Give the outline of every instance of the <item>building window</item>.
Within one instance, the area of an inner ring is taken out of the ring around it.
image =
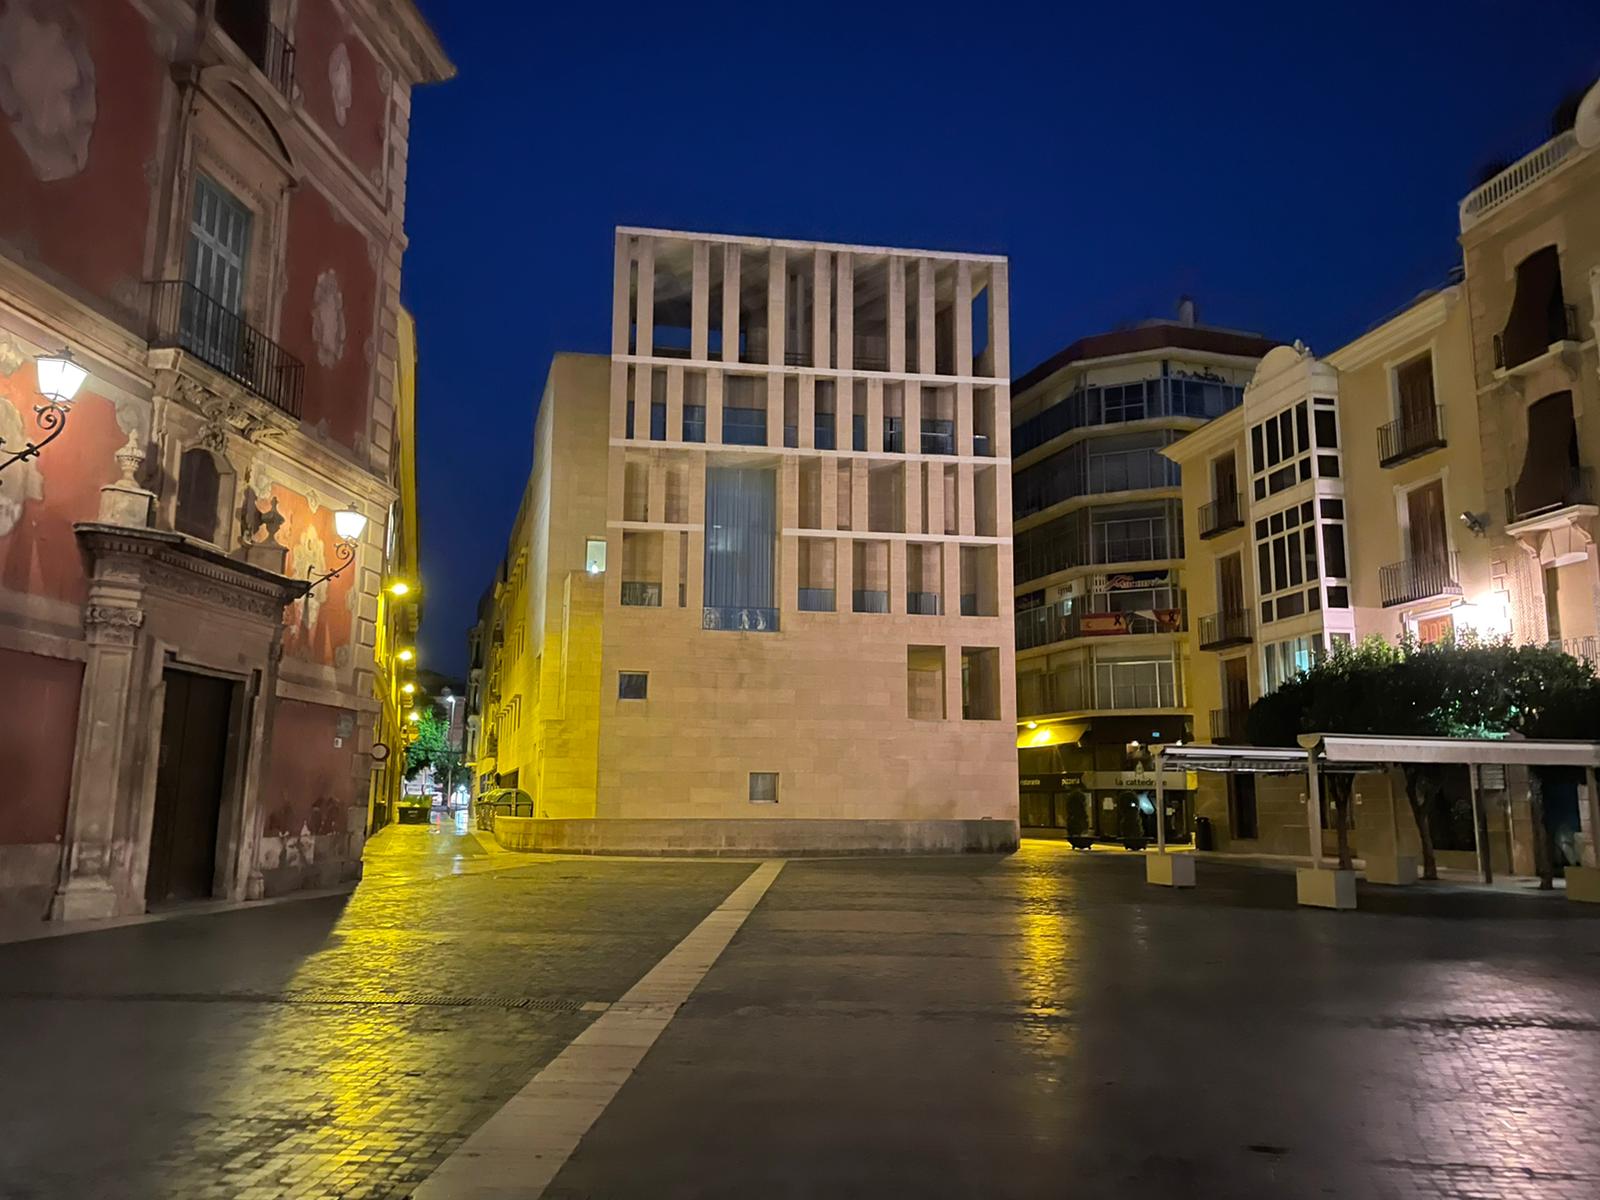
[[[750,772],[749,777],[749,802],[753,804],[778,804],[778,784],[779,776],[777,772]]]
[[[1268,643],[1264,646],[1264,692],[1272,692],[1283,683],[1308,670],[1320,657],[1320,644],[1317,635],[1304,635],[1276,642]]]
[[[618,700],[646,700],[648,693],[648,674],[644,672],[619,672],[618,679]]]
[[[1320,396],[1309,401],[1303,400],[1251,428],[1251,468],[1253,497],[1258,501],[1307,481],[1315,475],[1326,478],[1337,478],[1341,474],[1334,400]]]
[[[184,452],[180,461],[177,503],[174,524],[176,531],[208,542],[216,542],[221,486],[221,476],[212,453],[204,448],[196,447]]]
[[[1177,678],[1172,658],[1155,659],[1119,659],[1097,658],[1094,667],[1094,707],[1105,709],[1130,709],[1173,708],[1178,706]]]
[[[603,573],[606,569],[607,543],[605,539],[589,538],[586,543],[586,557],[585,568],[588,574],[595,575]]]
[[[1324,576],[1339,581],[1328,588],[1329,607],[1348,607],[1342,500],[1326,497],[1316,502],[1307,500],[1254,521],[1254,536],[1256,545],[1261,624],[1287,619],[1322,608],[1322,581]],[[1319,564],[1317,541],[1318,511],[1327,562]]]
[[[186,265],[188,282],[232,314],[242,314],[246,264],[252,216],[249,209],[208,176],[202,174],[195,177],[194,198]]]

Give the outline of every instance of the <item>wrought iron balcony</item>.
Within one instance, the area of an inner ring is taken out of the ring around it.
[[[1452,553],[1441,553],[1420,558],[1407,559],[1380,567],[1379,575],[1381,604],[1387,607],[1417,602],[1441,596],[1460,595],[1463,591],[1458,579],[1456,555]]]
[[[270,6],[266,0],[217,0],[215,12],[217,24],[285,96],[293,95],[295,48],[284,31],[270,22]]]
[[[1201,507],[1199,515],[1199,536],[1204,540],[1243,526],[1245,508],[1242,494],[1234,493],[1219,498]]]
[[[1202,616],[1198,622],[1199,648],[1203,650],[1214,650],[1250,643],[1253,638],[1251,618],[1249,611],[1245,609],[1223,611]]]
[[[171,280],[152,283],[151,348],[180,348],[247,388],[278,409],[297,419],[301,416],[305,366],[258,329],[187,281]]]
[[[1507,332],[1495,333],[1493,340],[1494,366],[1497,371],[1512,371],[1546,353],[1550,347],[1566,341],[1578,342],[1583,340],[1579,332],[1576,305],[1566,304],[1552,310],[1548,318],[1548,326],[1544,343],[1536,346],[1524,345],[1519,348],[1507,346]]]
[[[1442,406],[1432,405],[1423,410],[1407,414],[1396,420],[1379,427],[1377,433],[1380,466],[1385,468],[1398,465],[1423,454],[1447,446]]]
[[[1210,710],[1210,726],[1211,742],[1219,744],[1243,744],[1247,739],[1247,711],[1234,708]]]

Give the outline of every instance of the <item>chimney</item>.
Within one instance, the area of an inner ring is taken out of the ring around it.
[[[1197,307],[1193,298],[1187,295],[1182,295],[1179,299],[1177,307],[1177,320],[1180,325],[1188,327],[1196,326],[1197,320]]]

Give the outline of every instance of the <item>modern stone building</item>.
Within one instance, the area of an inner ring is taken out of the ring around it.
[[[453,72],[411,1],[43,2],[0,7],[0,482],[0,902],[4,916],[100,917],[195,897],[241,898],[337,880],[358,871],[378,710],[373,654],[394,482],[400,272],[411,88]],[[88,373],[58,434],[37,456],[10,458],[51,431],[36,415],[45,361],[65,346]],[[350,567],[309,591],[309,577]]]
[[[1276,344],[1258,335],[1199,325],[1192,301],[1184,300],[1175,321],[1155,321],[1078,340],[1019,378],[1014,385],[1013,472],[1019,768],[1023,827],[1077,837],[1131,841],[1155,835],[1151,750],[1193,738],[1186,684],[1185,635],[1191,618],[1183,569],[1184,544],[1179,468],[1161,451],[1208,420],[1236,408],[1256,362]],[[1165,782],[1173,837],[1187,836],[1186,776],[1179,772]]]
[[[622,228],[617,231],[611,356],[558,355],[541,401],[530,481],[479,641],[489,645],[477,771],[534,796],[535,818],[496,825],[503,839],[555,849],[999,849],[1016,843],[1010,524],[1007,266],[1004,258]]]
[[[1595,351],[1600,280],[1600,86],[1589,92],[1579,122],[1470,193],[1459,205],[1464,270],[1348,344],[1320,358],[1298,342],[1264,358],[1237,408],[1164,451],[1183,468],[1187,578],[1197,619],[1190,624],[1191,691],[1201,740],[1242,743],[1249,704],[1338,644],[1374,635],[1431,641],[1463,633],[1558,645],[1594,663],[1600,593],[1592,469],[1600,459],[1600,380]],[[1221,848],[1298,854],[1308,841],[1302,785],[1204,775],[1197,808],[1212,819]],[[1368,774],[1358,783],[1352,839],[1358,855],[1415,855],[1419,839],[1399,779]],[[1534,861],[1524,779],[1512,770],[1486,775],[1484,808],[1494,869],[1531,872]],[[1452,771],[1429,819],[1441,863],[1470,867],[1474,862],[1467,768]],[[1556,853],[1582,844],[1578,795],[1554,782],[1545,789],[1546,815]]]

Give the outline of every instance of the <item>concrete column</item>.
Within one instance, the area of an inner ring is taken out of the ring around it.
[[[921,431],[921,408],[922,390],[920,384],[908,381],[903,386],[902,408],[905,452],[909,455],[918,455],[922,453]]]
[[[662,608],[675,608],[677,604],[679,578],[679,540],[684,536],[681,532],[668,530],[662,533]]]
[[[924,258],[916,260],[918,297],[917,313],[918,327],[917,344],[918,358],[916,372],[927,375],[935,374],[936,365],[936,328],[935,261]]]
[[[853,612],[853,600],[852,591],[857,585],[853,576],[854,561],[853,556],[854,541],[849,536],[837,538],[834,543],[835,557],[835,611],[840,612]]]
[[[991,277],[988,309],[989,343],[994,378],[1009,381],[1010,375],[1008,262],[1002,260],[991,264]]]
[[[836,365],[842,370],[850,370],[853,364],[853,258],[848,252],[838,252],[836,256],[837,266],[837,344]]]
[[[838,468],[841,460],[831,456],[822,456],[817,460],[820,468],[820,513],[819,522],[821,530],[834,530],[837,526],[838,504]]]
[[[722,361],[731,363],[738,361],[739,335],[739,306],[741,266],[739,245],[730,243],[723,246]]]
[[[960,616],[961,576],[960,569],[961,549],[960,544],[952,541],[942,541],[940,547],[942,556],[941,569],[941,590],[945,614],[951,616]]]
[[[974,375],[972,343],[972,288],[971,263],[968,259],[957,260],[956,267],[954,309],[954,373],[959,376]]]
[[[667,458],[659,452],[651,452],[647,461],[647,502],[646,521],[661,522],[665,519],[666,507],[666,490]]]
[[[766,439],[768,447],[779,448],[784,447],[784,379],[782,373],[774,372],[768,375],[765,381],[767,393],[766,422],[767,434]]]
[[[797,411],[798,431],[797,445],[803,449],[815,449],[815,376],[804,375],[799,378]]]
[[[831,366],[830,349],[833,332],[833,323],[831,319],[831,286],[833,265],[831,253],[820,248],[815,252],[813,264],[813,315],[812,326],[814,367],[825,368]]]
[[[962,660],[962,652],[961,643],[946,646],[944,670],[945,686],[946,718],[952,720],[963,720],[963,699],[961,670]],[[1014,687],[1006,690],[1014,691]]]
[[[960,383],[954,386],[955,406],[954,410],[955,424],[955,453],[962,456],[974,456],[974,387],[969,383]]]
[[[612,355],[626,355],[629,351],[629,334],[631,303],[631,288],[632,268],[630,235],[618,231],[615,240],[613,298],[613,319],[611,350]]]
[[[710,243],[695,240],[692,244],[691,319],[691,358],[699,362],[708,359],[709,311],[710,281],[709,272]]]
[[[881,379],[874,378],[867,381],[866,444],[866,450],[870,452],[881,452],[884,448],[883,442],[884,420],[883,383]]]
[[[919,459],[910,459],[901,465],[902,497],[902,525],[905,532],[912,534],[925,532],[923,524],[923,481],[925,474],[925,464]]]
[[[1011,428],[1009,383],[1001,380],[993,389],[993,402],[994,406],[993,429],[994,453],[998,459],[1009,459],[1011,455]]]
[[[907,577],[907,542],[901,539],[889,541],[888,604],[890,614],[903,615],[907,612],[906,593],[908,588]]]
[[[624,361],[614,359],[611,364],[610,379],[610,404],[609,439],[621,439],[625,436],[626,424],[626,406],[629,395],[629,365]]]
[[[891,372],[902,372],[906,370],[906,259],[898,257],[890,257],[887,264],[888,282],[888,309],[887,366]]]
[[[944,509],[944,464],[935,459],[923,464],[923,473],[926,480],[927,501],[925,519],[925,532],[934,535],[941,535],[945,534]]]
[[[667,367],[667,395],[666,440],[673,442],[682,441],[682,428],[684,389],[684,368],[680,366]]]
[[[773,246],[769,249],[767,318],[768,330],[768,365],[781,366],[785,364],[787,345],[786,309],[787,281],[786,250],[780,246]]]
[[[975,518],[975,503],[974,468],[973,463],[958,463],[956,473],[958,493],[958,533],[963,536],[972,536],[976,535]]]
[[[706,445],[722,445],[723,421],[723,400],[724,372],[715,369],[707,371],[706,392]],[[701,496],[703,512],[703,491]]]
[[[653,354],[654,255],[655,245],[654,239],[640,237],[639,242],[636,311],[636,354],[648,356]]]
[[[856,458],[851,461],[851,523],[854,531],[863,532],[869,530],[868,507],[868,460]]]
[[[634,408],[632,440],[646,443],[650,437],[653,388],[653,368],[647,365],[638,365],[633,368],[633,381],[632,396]]]
[[[708,457],[703,451],[692,454],[687,482],[689,517],[691,521],[702,526],[687,533],[688,540],[686,590],[687,609],[696,614],[694,624],[699,625],[698,611],[703,607],[703,580],[706,467]]]

